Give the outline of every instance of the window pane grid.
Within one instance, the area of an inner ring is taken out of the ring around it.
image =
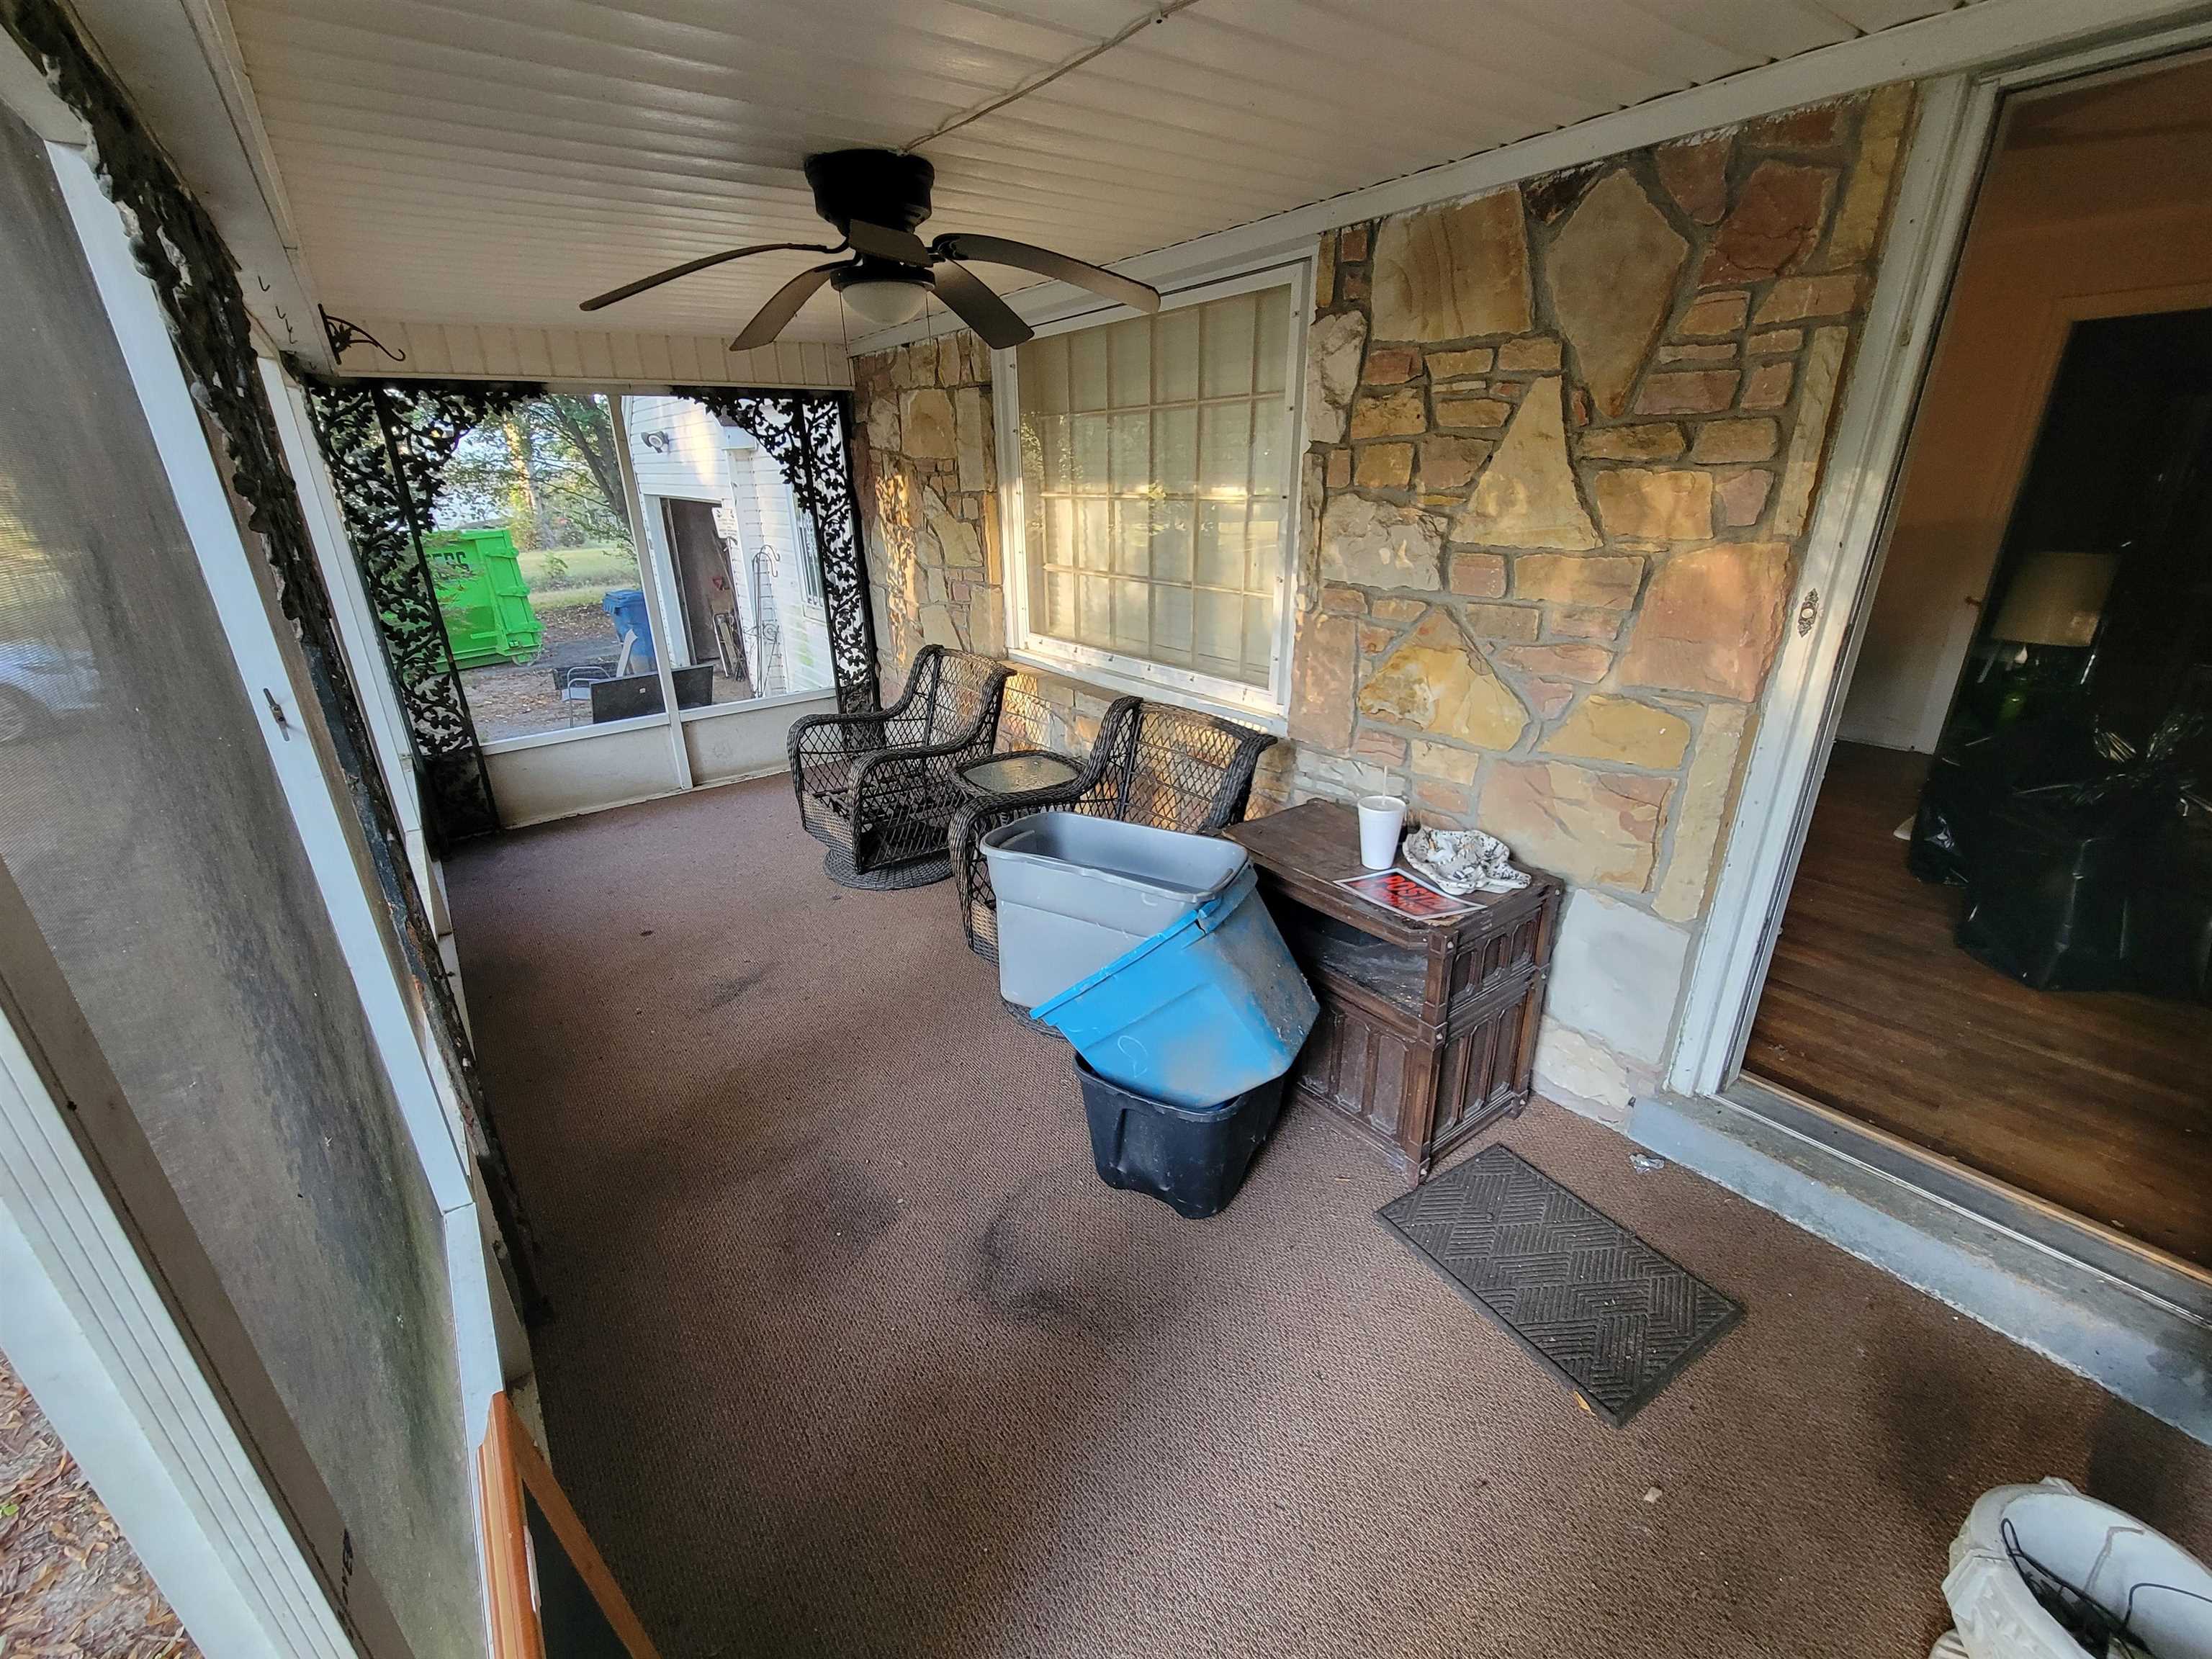
[[[1097,649],[1263,686],[1268,680],[1281,575],[1287,484],[1283,389],[1291,307],[1288,289],[1275,289],[1031,342],[1020,349],[1018,375],[1031,631]]]

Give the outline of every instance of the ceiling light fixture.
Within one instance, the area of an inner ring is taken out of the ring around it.
[[[862,261],[832,280],[836,290],[860,316],[878,327],[893,326],[910,321],[921,313],[931,286],[927,275],[919,270],[907,270],[879,262]]]

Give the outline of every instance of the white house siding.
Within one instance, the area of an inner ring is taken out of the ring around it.
[[[624,421],[640,494],[723,503],[728,495],[728,480],[722,458],[722,427],[702,406],[687,399],[664,396],[632,396],[624,399]],[[665,450],[647,441],[662,432],[669,435]]]
[[[663,569],[674,568],[659,502],[667,498],[708,501],[722,510],[722,522],[734,526],[738,548],[733,574],[742,620],[750,629],[759,614],[752,585],[754,556],[766,547],[775,554],[770,601],[780,626],[781,675],[770,689],[777,692],[822,690],[834,683],[822,606],[807,602],[793,497],[777,465],[741,429],[725,427],[701,404],[675,397],[647,395],[625,398],[624,421],[645,522],[641,527]]]
[[[777,689],[790,691],[819,690],[834,683],[823,607],[806,599],[796,507],[793,495],[777,465],[742,434],[732,432],[729,453],[733,494],[750,584],[753,556],[764,547],[775,553],[770,584],[771,602],[780,625],[785,684]]]

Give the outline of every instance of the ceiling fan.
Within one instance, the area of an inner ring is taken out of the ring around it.
[[[966,259],[1011,266],[1060,280],[1147,313],[1158,310],[1158,290],[1095,265],[1030,244],[987,235],[946,234],[925,245],[913,231],[930,216],[933,166],[920,155],[884,149],[853,149],[810,155],[803,165],[818,211],[845,239],[839,244],[771,243],[730,249],[672,267],[584,301],[580,309],[592,312],[678,278],[760,252],[805,251],[854,256],[812,266],[779,289],[730,344],[732,351],[769,344],[825,281],[868,321],[887,327],[914,319],[932,291],[994,349],[1010,349],[1031,338],[1032,329],[963,264]]]

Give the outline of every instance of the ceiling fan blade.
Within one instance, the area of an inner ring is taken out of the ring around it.
[[[1139,311],[1154,313],[1161,305],[1158,291],[1146,284],[1080,260],[1025,243],[986,235],[953,234],[938,238],[932,249],[940,258],[1004,264],[1063,281]]]
[[[932,271],[938,296],[994,349],[1008,349],[1030,340],[1034,331],[983,283],[955,260],[941,258]]]
[[[683,276],[757,253],[774,251],[808,251],[832,253],[841,251],[836,246],[785,242],[744,246],[728,250],[674,266],[589,299],[580,305],[580,311],[592,312]]]
[[[758,311],[727,349],[733,351],[752,349],[772,343],[803,306],[835,271],[842,268],[848,262],[833,261],[809,268],[786,283]]]
[[[847,222],[846,237],[851,246],[864,254],[925,268],[930,264],[930,250],[919,238],[908,232],[854,219]]]

